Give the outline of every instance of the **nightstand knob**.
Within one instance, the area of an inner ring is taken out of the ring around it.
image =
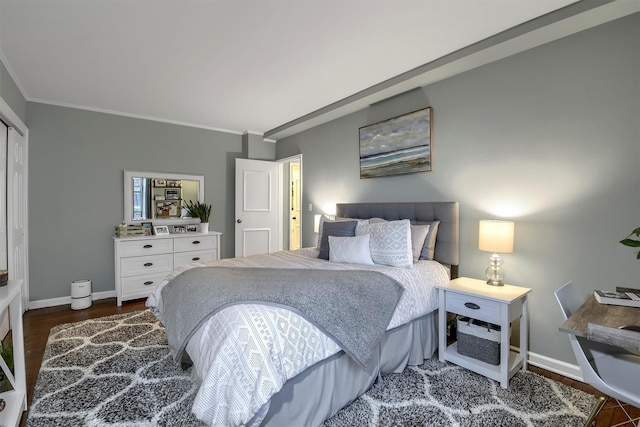
[[[467,302],[464,304],[467,308],[475,310],[480,309],[480,306],[478,304],[470,302]]]

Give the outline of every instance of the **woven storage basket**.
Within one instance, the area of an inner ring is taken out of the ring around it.
[[[458,317],[457,322],[457,350],[459,354],[474,358],[493,365],[500,365],[500,341],[501,327],[498,325],[491,324],[466,317]]]

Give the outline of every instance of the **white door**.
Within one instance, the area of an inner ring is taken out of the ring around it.
[[[23,308],[26,309],[29,300],[28,273],[28,263],[26,242],[27,222],[27,184],[26,180],[27,174],[27,146],[26,139],[13,128],[9,128],[8,135],[7,192],[9,207],[7,214],[9,279],[23,279]]]
[[[282,239],[280,228],[281,219],[279,173],[280,163],[259,160],[241,159],[236,159],[236,192],[235,211],[236,215],[235,234],[235,256],[240,257],[263,253],[270,253],[280,250]]]

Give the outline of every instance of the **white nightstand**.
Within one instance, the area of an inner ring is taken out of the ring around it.
[[[527,296],[531,289],[508,285],[498,287],[489,285],[484,281],[463,277],[451,281],[445,285],[436,286],[439,290],[439,361],[448,361],[500,382],[501,387],[507,388],[509,380],[519,368],[526,371],[526,363],[528,335],[527,302]],[[458,314],[501,326],[500,345],[500,365],[494,365],[469,357],[459,354],[457,350],[457,342],[447,346],[446,325],[446,312]],[[520,350],[518,354],[510,350],[509,337],[509,324],[520,316]]]

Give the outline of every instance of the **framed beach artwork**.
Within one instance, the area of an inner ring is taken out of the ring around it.
[[[380,122],[359,128],[360,160],[360,178],[370,178],[432,171],[431,146],[432,108],[428,107]]]

